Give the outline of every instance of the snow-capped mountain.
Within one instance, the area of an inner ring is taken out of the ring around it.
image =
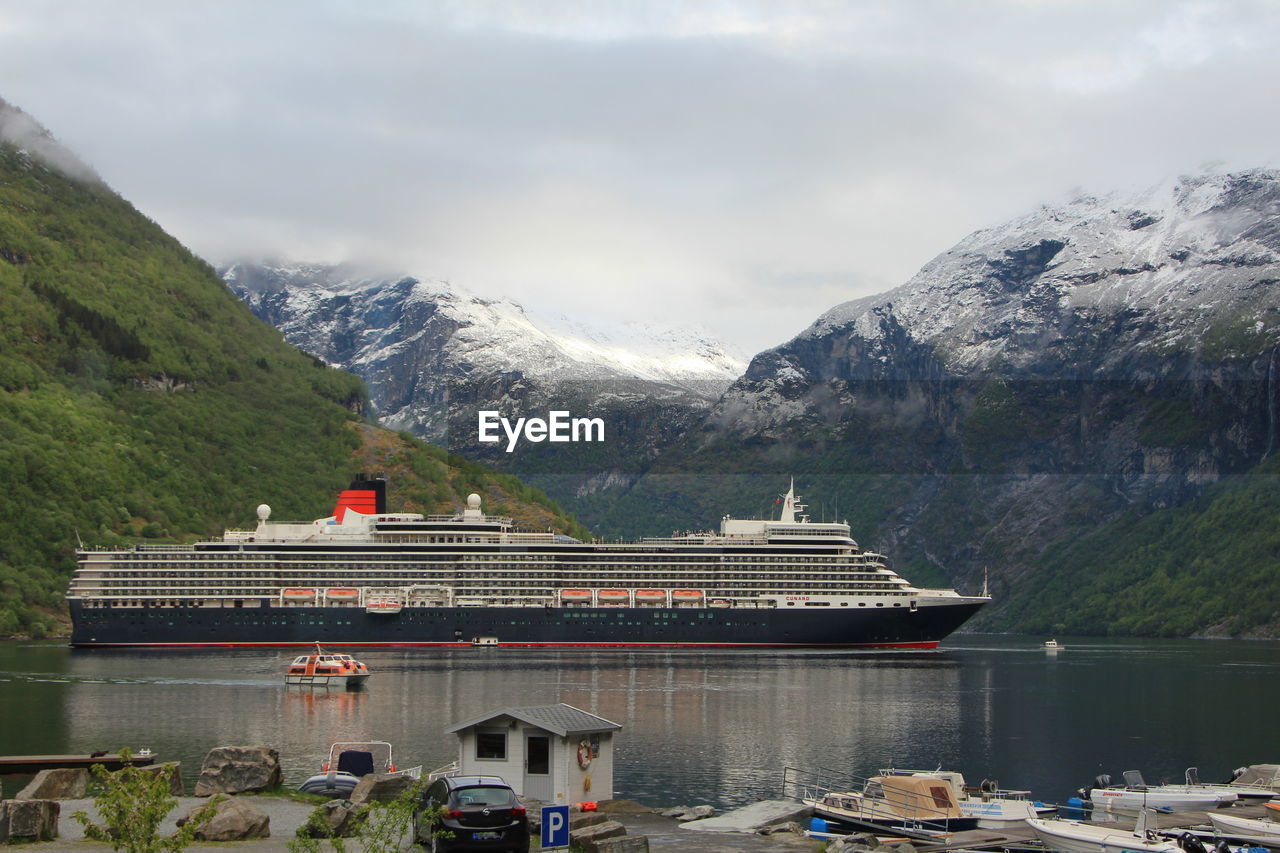
[[[1274,284],[1280,258],[1280,173],[1259,170],[1242,174],[1187,176],[1134,195],[1082,196],[1063,206],[1046,207],[998,227],[978,231],[932,261],[907,283],[886,295],[845,303],[825,313],[802,337],[820,337],[846,327],[867,341],[884,335],[881,319],[889,313],[917,340],[929,342],[949,371],[961,374],[984,369],[997,359],[1014,369],[1044,362],[1083,324],[1095,325],[1105,318],[1122,318],[1126,339],[1091,368],[1107,371],[1135,353],[1202,352],[1206,330],[1226,324],[1251,338],[1250,349],[1280,339]]]
[[[1267,370],[1238,365],[1273,349],[1280,335],[1280,172],[1263,171],[1183,178],[1134,196],[1081,197],[1063,206],[1046,207],[1001,226],[977,231],[929,263],[910,281],[889,293],[836,305],[788,344],[759,354],[712,416],[717,425],[743,434],[811,413],[803,399],[827,383],[890,380],[943,381],[997,376],[1012,380],[1199,379],[1228,370]]]
[[[635,324],[596,328],[565,317],[535,318],[513,301],[480,297],[448,282],[366,272],[350,267],[303,264],[238,263],[221,270],[225,282],[257,315],[281,330],[289,343],[367,380],[372,402],[386,424],[511,467],[527,460],[477,442],[476,411],[489,408],[513,416],[545,414],[548,408],[570,409],[577,415],[604,416],[615,439],[607,470],[635,475],[660,449],[683,433],[746,367],[744,361],[703,332]],[[584,462],[581,474],[601,474]],[[535,455],[553,448],[526,448]]]

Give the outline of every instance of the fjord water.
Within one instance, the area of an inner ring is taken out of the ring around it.
[[[658,806],[707,803],[728,807],[778,795],[784,767],[825,768],[866,776],[886,766],[960,769],[971,782],[996,778],[1004,787],[1027,788],[1047,802],[1061,802],[1098,774],[1141,768],[1148,780],[1181,779],[1185,767],[1197,765],[1204,780],[1225,780],[1237,765],[1280,761],[1280,738],[1274,734],[1274,709],[1280,705],[1280,646],[1273,642],[1061,639],[1067,649],[1052,655],[1039,649],[1040,638],[970,635],[953,637],[934,653],[863,653],[819,651],[555,651],[499,649],[358,651],[375,673],[362,692],[284,687],[281,672],[296,651],[73,650],[54,643],[0,643],[0,755],[150,748],[163,760],[180,760],[189,791],[207,749],[222,745],[269,745],[278,748],[291,787],[318,770],[331,741],[388,740],[400,766],[440,767],[456,757],[456,739],[443,729],[499,708],[565,702],[619,723],[614,795]],[[22,779],[4,779],[4,794],[12,797]]]

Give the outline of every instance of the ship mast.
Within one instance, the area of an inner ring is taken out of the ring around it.
[[[792,524],[796,523],[796,511],[805,509],[807,505],[797,503],[797,498],[794,491],[794,478],[791,478],[788,492],[783,496],[780,523],[788,524]],[[807,521],[807,516],[801,516],[801,522]]]

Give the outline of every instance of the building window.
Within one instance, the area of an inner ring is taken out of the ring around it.
[[[506,730],[476,730],[476,759],[505,760],[507,756]]]

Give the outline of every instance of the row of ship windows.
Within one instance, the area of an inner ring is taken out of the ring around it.
[[[265,602],[274,602],[276,596],[249,590],[225,590],[169,591],[168,596],[189,596],[196,593],[200,598],[142,598],[120,599],[105,597],[92,597],[83,599],[83,607],[201,607],[207,599],[225,599],[235,607],[260,605]],[[472,596],[481,594],[488,600],[505,599],[513,602],[530,601],[529,597],[518,590],[473,591]],[[863,595],[870,596],[900,595],[901,590],[882,588],[853,590]],[[838,605],[825,601],[795,602],[789,601],[786,606],[824,607]],[[363,606],[356,602],[329,602],[322,605],[328,609],[359,608]],[[443,601],[415,601],[413,606],[446,606]],[[583,613],[590,614],[595,610],[588,605],[573,605]],[[313,604],[292,603],[284,606],[288,608],[314,607]],[[94,596],[110,596],[110,592],[94,591]],[[811,594],[830,594],[833,590],[828,588]],[[849,602],[840,602],[838,606],[851,606]],[[600,604],[602,608],[623,606]],[[867,606],[867,602],[858,602],[856,606]],[[885,603],[877,602],[874,606],[883,607]],[[134,595],[143,594],[135,590]],[[901,606],[896,602],[890,606]]]
[[[508,552],[491,555],[421,555],[413,564],[440,562],[444,564],[466,564],[470,562],[500,562],[516,560],[522,564],[590,565],[645,564],[701,566],[725,562],[747,562],[751,564],[798,564],[802,562],[829,562],[833,561],[878,562],[882,557],[868,553],[839,553],[824,552],[790,556],[774,555],[655,555],[651,557],[640,555],[586,557],[554,555],[512,555]],[[175,565],[270,565],[294,562],[317,566],[332,564],[384,564],[388,562],[406,562],[406,557],[399,552],[392,555],[353,555],[349,553],[264,556],[233,552],[204,555],[194,552],[158,560],[154,554],[133,552],[98,560],[89,557],[87,561],[103,565],[118,564],[141,565],[147,567],[171,567]]]
[[[172,610],[176,608],[195,608],[203,606],[201,601],[185,601],[176,598],[157,601],[150,599],[136,599],[114,602],[91,601],[85,602],[87,607],[103,608],[108,607],[140,608],[140,610]],[[686,616],[674,611],[655,611],[650,614],[650,620],[659,625],[677,624],[680,619],[714,620],[719,618],[718,612],[700,611],[696,615]],[[318,620],[305,617],[281,616],[270,616],[269,625],[351,625],[351,621]],[[564,610],[561,614],[561,625],[565,624],[564,619],[608,619],[613,616],[622,617],[624,613],[599,610]],[[798,602],[802,607],[832,607],[832,602],[811,602]],[[902,607],[902,602],[876,602],[876,607]],[[234,608],[247,606],[240,598],[229,605]],[[640,625],[642,622],[623,621],[610,623],[620,625]],[[797,607],[797,602],[787,601],[787,607]],[[868,607],[868,602],[858,602],[858,607]],[[850,602],[840,602],[840,607],[850,607]],[[686,625],[697,625],[697,621],[688,621]],[[915,610],[915,602],[911,602],[911,610]],[[533,622],[517,622],[523,626]],[[252,602],[247,607],[255,607]]]
[[[338,564],[317,569],[280,564],[222,566],[128,566],[126,570],[108,566],[84,566],[80,574],[108,574],[124,578],[144,578],[156,575],[171,575],[188,571],[195,573],[238,575],[252,573],[279,578],[307,579],[345,573],[454,574],[515,574],[532,578],[567,578],[574,575],[612,575],[627,571],[653,576],[661,574],[684,575],[713,575],[726,573],[775,574],[789,575],[802,570],[869,574],[886,573],[886,567],[878,564],[850,564],[846,562],[828,562],[806,561],[782,566],[771,564],[720,564],[712,566],[646,566],[620,565],[596,567],[569,566],[537,567],[511,562],[480,565],[435,564],[390,566],[384,565]]]
[[[127,590],[182,590],[182,592],[215,594],[255,590],[256,596],[278,597],[280,588],[251,581],[224,580],[216,587],[193,580],[178,580],[152,584],[105,580],[100,583],[82,583],[73,587],[82,592],[97,590],[105,594]],[[809,578],[816,585],[810,592],[837,589],[900,589],[910,585],[904,580],[831,580],[824,578]],[[480,585],[457,584],[453,594],[486,594],[505,589],[520,593],[553,593],[557,591],[530,584],[509,584],[505,587],[497,587],[491,583]],[[771,583],[766,579],[724,579],[713,588],[725,590],[739,589],[764,591],[778,588],[777,584]],[[792,594],[805,589],[794,583],[787,585],[787,593]]]
[[[731,571],[692,573],[593,573],[589,575],[531,573],[516,571],[493,571],[482,573],[440,572],[428,574],[420,572],[411,573],[408,577],[382,574],[374,575],[345,572],[325,572],[301,576],[284,573],[222,574],[179,581],[171,574],[160,572],[119,572],[107,574],[82,574],[76,579],[89,582],[122,584],[140,581],[158,581],[180,585],[206,585],[211,582],[277,584],[302,586],[349,583],[360,584],[419,585],[427,580],[458,582],[503,580],[552,586],[557,582],[569,586],[607,582],[616,585],[626,585],[633,581],[640,585],[663,585],[663,579],[679,580],[684,585],[714,584],[726,580],[772,581],[786,583],[802,580],[857,579],[869,580],[897,576],[887,572],[759,572]]]

